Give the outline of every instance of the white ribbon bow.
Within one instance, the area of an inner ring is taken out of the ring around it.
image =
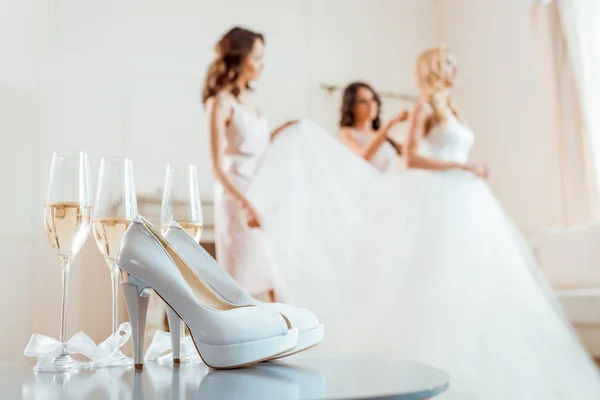
[[[54,360],[63,353],[63,350],[70,354],[81,354],[89,358],[93,356],[97,347],[94,341],[84,333],[80,331],[71,337],[67,342],[63,343],[56,339],[42,334],[32,334],[29,342],[24,351],[24,355],[28,357],[38,357],[37,365],[39,366],[51,364]]]
[[[172,358],[172,352],[162,355],[164,353],[172,349],[172,346],[170,332],[160,331],[156,331],[152,341],[145,355],[144,360],[147,361],[154,361],[161,362]],[[180,350],[180,357],[182,358],[192,356],[198,356],[197,351],[193,342],[191,336],[186,336],[181,339]]]
[[[110,357],[122,347],[129,339],[131,335],[131,326],[129,322],[124,322],[118,327],[117,331],[97,346],[91,338],[81,331],[72,336],[67,342],[63,343],[56,339],[42,334],[32,334],[31,338],[24,351],[25,356],[38,358],[37,366],[49,365],[66,350],[67,354],[80,354],[94,361],[98,361]]]
[[[120,324],[116,332],[111,335],[96,347],[95,351],[90,358],[96,362],[100,362],[104,359],[107,359],[111,357],[128,341],[131,336],[132,332],[131,324],[129,322],[125,322]]]

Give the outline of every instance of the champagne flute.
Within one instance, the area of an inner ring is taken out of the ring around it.
[[[165,233],[170,223],[176,221],[193,239],[199,243],[203,227],[203,219],[202,210],[197,181],[196,166],[187,164],[167,165],[167,170],[165,184],[163,193],[161,215],[161,225],[163,233]]]
[[[116,263],[117,256],[120,249],[122,237],[137,214],[137,200],[134,185],[131,159],[116,157],[106,157],[101,160],[98,185],[93,213],[93,232],[99,249],[104,257],[110,271],[112,288],[112,333],[116,334],[118,326],[118,273],[119,269]],[[125,356],[119,348],[110,358],[94,363],[94,367],[127,366],[133,364],[132,358]]]
[[[166,179],[163,193],[161,215],[161,225],[163,234],[165,234],[171,222],[175,221],[199,244],[203,226],[203,219],[201,203],[198,188],[196,169],[196,165],[186,164],[167,165]],[[197,353],[193,356],[179,357],[180,349],[173,348],[173,363],[193,363],[202,361]],[[183,336],[185,331],[185,325],[181,322],[179,328],[180,335]],[[174,313],[168,314],[169,319],[177,318]]]
[[[51,363],[33,368],[37,372],[66,372],[88,368],[89,364],[76,361],[69,354],[65,346],[67,323],[68,282],[70,265],[89,235],[91,222],[92,207],[90,175],[87,154],[77,151],[56,151],[53,155],[44,209],[44,222],[47,235],[62,264],[62,284],[60,342],[64,344],[62,354]]]

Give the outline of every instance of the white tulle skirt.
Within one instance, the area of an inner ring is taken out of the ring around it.
[[[277,291],[287,302],[312,309],[326,326],[326,338],[319,350],[328,351],[392,355],[444,369],[451,375],[450,390],[439,398],[458,400],[580,400],[600,399],[600,378],[595,366],[581,346],[537,268],[525,243],[485,182],[468,173],[459,171],[437,172],[413,170],[394,175],[383,175],[345,148],[332,136],[309,121],[303,121],[278,137],[268,152],[249,194],[266,221],[263,232],[270,245]]]

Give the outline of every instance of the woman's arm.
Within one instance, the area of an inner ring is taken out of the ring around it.
[[[390,139],[388,138],[388,134],[391,128],[398,123],[403,122],[407,120],[409,116],[409,112],[407,110],[403,110],[400,114],[391,119],[381,128],[377,131],[377,135],[369,145],[367,145],[364,151],[363,157],[368,160],[370,160],[385,141],[389,141],[396,149],[399,154],[400,152],[398,145]]]
[[[404,121],[408,118],[408,111],[402,111],[399,115],[392,119],[377,131],[373,138],[364,146],[360,143],[352,136],[350,127],[344,127],[340,129],[339,136],[342,142],[354,152],[365,160],[370,161],[382,145],[386,140],[390,129],[397,123]]]
[[[289,127],[299,122],[299,120],[291,120],[281,125],[270,133],[270,141],[272,141],[282,132]]]

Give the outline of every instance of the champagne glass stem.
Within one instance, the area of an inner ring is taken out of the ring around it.
[[[112,333],[116,333],[118,324],[118,287],[119,283],[118,278],[118,266],[114,263],[109,263],[110,272],[111,276],[112,296]]]
[[[61,344],[66,342],[67,316],[67,311],[68,289],[68,285],[69,271],[70,265],[67,260],[63,260],[62,267],[62,284],[61,307],[61,316],[60,339]]]

